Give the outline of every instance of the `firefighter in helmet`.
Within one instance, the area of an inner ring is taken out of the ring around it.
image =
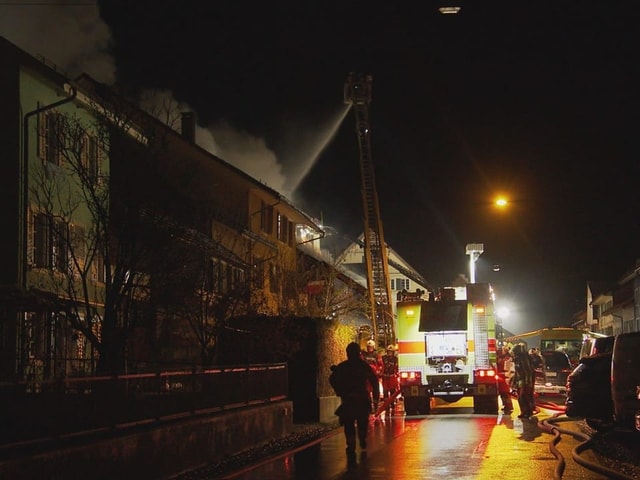
[[[383,368],[382,357],[378,353],[376,349],[376,344],[374,340],[371,339],[366,342],[366,349],[362,353],[362,357],[369,365],[380,382]],[[379,395],[376,397],[370,389],[371,397],[371,413],[376,413],[380,399]]]
[[[385,353],[382,357],[383,368],[382,369],[382,385],[383,387],[382,394],[385,400],[388,398],[393,396],[398,388],[398,360],[395,351],[395,345],[388,345]],[[388,405],[389,409],[393,408],[393,402]]]
[[[502,409],[505,414],[510,414],[513,410],[513,404],[511,396],[510,380],[511,376],[511,371],[513,364],[513,360],[511,354],[509,345],[503,345],[497,353],[497,360],[496,364],[498,375],[498,390],[500,398],[502,402]]]
[[[510,380],[512,388],[516,389],[518,402],[521,412],[518,418],[529,418],[533,415],[536,408],[534,396],[534,369],[529,355],[523,344],[516,344],[512,349],[514,365],[514,372]]]

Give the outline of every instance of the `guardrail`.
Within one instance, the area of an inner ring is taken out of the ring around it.
[[[288,368],[286,363],[239,366],[224,366],[198,371],[168,371],[117,376],[66,378],[57,381],[25,382],[0,386],[0,398],[4,407],[0,411],[0,442],[11,443],[46,437],[58,437],[86,431],[106,430],[167,419],[219,411],[276,401],[288,398]]]

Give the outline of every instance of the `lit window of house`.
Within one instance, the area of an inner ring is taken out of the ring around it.
[[[276,223],[276,233],[278,240],[289,245],[292,245],[294,240],[294,224],[285,216],[277,212]]]
[[[392,290],[400,291],[404,289],[405,290],[410,290],[410,280],[405,278],[398,278],[396,279],[392,279],[391,282],[391,286]]]

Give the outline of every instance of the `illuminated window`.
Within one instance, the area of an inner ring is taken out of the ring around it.
[[[404,289],[406,290],[410,290],[410,280],[405,278],[398,278],[396,279],[392,279],[391,282],[391,286],[392,290],[400,291]]]
[[[276,235],[279,240],[284,243],[291,245],[293,241],[294,237],[294,224],[285,216],[277,212],[276,223]]]

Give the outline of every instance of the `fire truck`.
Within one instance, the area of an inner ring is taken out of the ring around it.
[[[401,393],[407,414],[429,414],[434,402],[439,399],[447,403],[453,403],[464,397],[473,397],[474,413],[498,414],[498,396],[496,364],[496,335],[492,286],[485,283],[470,283],[462,287],[442,289],[438,296],[418,290],[414,292],[399,292],[397,299],[398,358]]]

